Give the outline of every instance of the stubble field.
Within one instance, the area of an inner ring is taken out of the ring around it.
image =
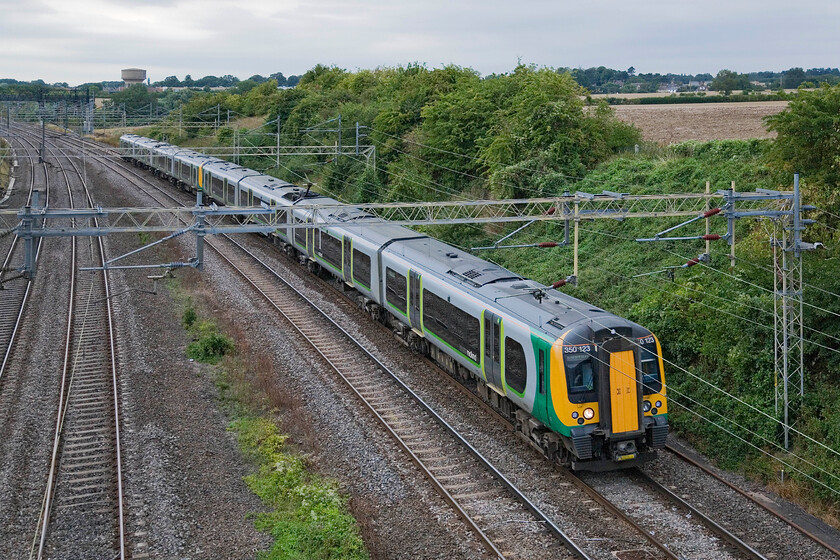
[[[618,105],[613,107],[618,118],[639,128],[645,140],[665,145],[691,140],[771,138],[775,136],[766,130],[763,121],[764,116],[775,114],[786,108],[788,101],[767,101],[760,102],[642,105]]]

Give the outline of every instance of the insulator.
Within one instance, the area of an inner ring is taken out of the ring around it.
[[[544,212],[543,211],[543,215],[553,215],[556,211],[556,207],[553,206]]]
[[[563,286],[567,284],[567,280],[563,279],[558,281],[557,281],[551,285],[551,289],[556,289]]]
[[[542,248],[546,248],[557,247],[559,244],[556,242],[542,242],[535,245],[538,247]]]
[[[682,266],[686,267],[691,267],[699,263],[700,261],[700,259],[698,258],[694,258],[690,260],[684,265]]]
[[[722,238],[721,235],[717,234],[709,234],[701,236],[702,241],[703,240],[710,240],[708,241],[715,240],[719,240]]]
[[[705,218],[715,215],[721,212],[723,210],[720,208],[714,208],[704,213],[703,216]]]

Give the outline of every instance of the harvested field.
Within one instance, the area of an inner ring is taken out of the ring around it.
[[[762,102],[709,103],[705,104],[620,105],[612,107],[620,120],[634,125],[640,129],[645,140],[665,145],[690,140],[697,140],[771,138],[775,136],[767,131],[763,123],[763,117],[777,113],[786,108],[788,101],[768,101]]]

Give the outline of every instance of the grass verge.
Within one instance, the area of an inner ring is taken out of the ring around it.
[[[0,195],[2,195],[7,189],[10,179],[10,174],[11,166],[8,155],[9,156],[11,152],[8,144],[0,137]]]
[[[202,318],[191,297],[184,296],[176,286],[175,296],[183,305],[182,325],[194,338],[186,352],[195,360],[214,365],[213,378],[218,389],[221,403],[231,420],[228,428],[237,438],[241,450],[256,468],[245,480],[246,484],[262,501],[269,511],[256,514],[255,525],[258,530],[270,534],[274,540],[271,548],[258,554],[259,560],[302,559],[328,560],[333,559],[369,559],[356,519],[348,511],[347,500],[339,491],[337,483],[314,472],[305,455],[299,453],[277,426],[278,415],[291,416],[291,421],[301,421],[301,407],[296,398],[283,392],[275,382],[271,357],[252,349],[244,332],[236,325],[229,325],[229,335],[215,321]]]

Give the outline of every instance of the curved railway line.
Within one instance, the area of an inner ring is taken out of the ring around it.
[[[550,519],[423,401],[399,380],[398,376],[355,341],[312,302],[239,244],[228,237],[227,241],[248,255],[245,260],[232,256],[216,242],[206,242],[212,249],[260,292],[315,349],[381,423],[489,552],[499,558],[537,558],[542,552],[555,550],[552,557],[590,559],[588,555]],[[177,198],[149,183],[171,200],[181,203]],[[325,321],[336,331],[331,333],[325,330]],[[474,473],[483,471],[477,478]]]
[[[80,266],[102,266],[105,259],[104,245],[100,237],[87,244],[75,237],[71,242],[69,302],[54,433],[40,516],[29,557],[40,559],[50,557],[103,557],[124,559],[126,555],[124,523],[119,422],[119,398],[115,349],[115,335],[107,274],[78,272]],[[78,178],[85,207],[94,205],[83,173],[71,159],[66,158]],[[71,207],[76,207],[76,199],[66,165],[57,166],[66,183]],[[61,157],[48,147],[49,154],[57,163]]]
[[[19,331],[24,312],[32,287],[32,280],[23,280],[15,270],[16,258],[22,260],[23,245],[15,235],[10,235],[5,232],[0,232],[0,245],[5,251],[6,255],[0,268],[0,288],[3,296],[0,300],[0,380],[4,376],[17,335]],[[36,166],[33,160],[27,158],[28,164],[29,185],[25,205],[31,205],[35,183],[35,174]],[[46,190],[44,194],[49,201],[49,182],[46,163],[40,165],[44,174]],[[40,252],[41,244],[40,239],[36,251],[36,262]]]
[[[316,350],[371,413],[387,430],[484,545],[491,554],[502,558],[535,557],[543,547],[553,547],[570,557],[588,558],[582,547],[576,544],[524,494],[410,389],[394,373],[367,351],[313,302],[307,303],[304,295],[292,287],[281,287],[282,278],[255,255],[233,240],[227,240],[243,252],[238,256],[228,256],[232,249],[222,249],[218,243],[207,243],[274,306]],[[614,516],[623,520],[641,534],[647,545],[628,558],[681,558],[671,548],[607,498],[575,475],[561,469],[561,476]],[[718,538],[728,543],[735,557],[757,559],[766,558],[762,554],[641,471],[637,471],[638,484],[646,486],[676,507],[701,520],[701,524]],[[132,170],[129,177],[121,166],[110,165],[103,159],[103,163],[126,178],[138,178],[180,205],[186,203]],[[837,549],[778,512],[770,512],[827,550],[837,555]],[[766,505],[730,483],[722,482],[768,511]],[[489,408],[469,389],[459,384],[462,389],[485,408]],[[516,531],[505,533],[505,525],[515,525]],[[310,306],[314,306],[322,316],[314,317]],[[715,475],[698,464],[706,474]],[[451,376],[436,368],[441,375]]]

